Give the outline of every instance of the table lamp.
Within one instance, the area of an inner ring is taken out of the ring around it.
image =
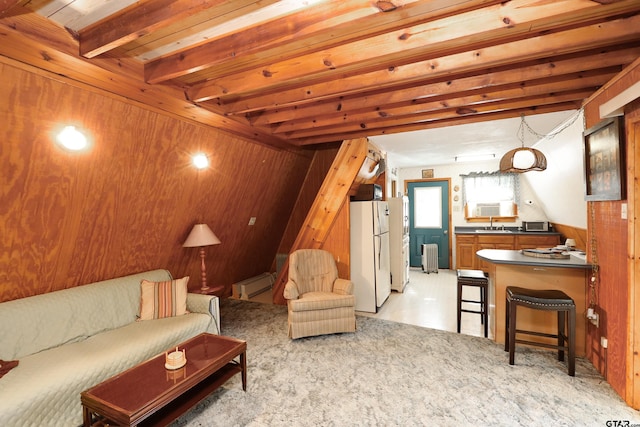
[[[183,247],[200,247],[201,269],[201,283],[202,281],[201,291],[206,292],[209,288],[206,282],[205,250],[206,245],[207,246],[219,244],[222,242],[218,238],[206,224],[195,224],[183,245]]]

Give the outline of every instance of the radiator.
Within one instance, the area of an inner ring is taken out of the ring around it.
[[[252,297],[268,290],[271,289],[275,279],[273,274],[266,272],[257,276],[249,278],[233,284],[235,294],[240,295],[240,299],[247,300]]]
[[[421,244],[421,255],[422,271],[428,273],[433,272],[438,273],[438,244]]]

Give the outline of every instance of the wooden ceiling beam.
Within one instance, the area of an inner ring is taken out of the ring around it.
[[[524,99],[530,100],[535,98],[539,105],[584,99],[588,97],[606,82],[594,77],[589,79],[584,83],[593,83],[575,89],[559,90],[561,83],[523,89],[522,90],[514,89],[496,92],[487,96],[479,94],[450,99],[445,102],[437,102],[426,104],[422,106],[412,106],[400,107],[382,115],[361,115],[364,117],[353,117],[341,124],[336,124],[320,119],[316,125],[312,127],[289,128],[285,126],[277,130],[286,133],[287,138],[300,138],[302,132],[307,132],[306,136],[314,136],[327,133],[355,131],[359,129],[376,129],[382,127],[392,127],[397,126],[396,120],[402,120],[402,124],[424,121],[424,117],[428,118],[445,111],[467,111],[471,113],[481,111],[485,113],[494,108],[502,110],[505,104],[498,103],[515,102]],[[449,117],[445,115],[439,119]],[[571,86],[579,86],[575,84]]]
[[[361,126],[368,126],[369,123],[397,117],[416,116],[423,113],[454,108],[474,108],[478,105],[511,99],[535,96],[564,96],[565,92],[580,93],[585,98],[602,85],[622,70],[619,66],[597,72],[597,70],[563,76],[553,81],[546,79],[511,84],[493,88],[493,90],[476,89],[465,92],[444,94],[428,98],[430,102],[418,103],[409,103],[396,107],[387,107],[377,110],[370,110],[353,114],[335,115],[324,117],[320,116],[312,119],[285,122],[270,129],[275,134],[298,131],[309,129],[320,129],[328,127],[339,128],[346,123],[357,123]]]
[[[481,114],[476,114],[418,123],[414,123],[382,129],[373,130],[371,129],[362,129],[356,132],[346,133],[325,134],[317,136],[298,139],[289,139],[290,142],[299,146],[306,146],[320,144],[341,139],[348,135],[351,138],[368,137],[378,135],[384,135],[423,130],[452,126],[513,118],[533,115],[572,110],[577,110],[580,105],[574,102],[564,103],[540,106],[535,106],[526,108]]]
[[[394,0],[382,2],[360,0],[297,2],[293,0],[146,0],[96,23],[96,16],[103,16],[122,6],[93,3],[86,11],[67,4],[53,14],[46,0],[21,1],[11,7],[11,15],[0,15],[0,54],[10,63],[70,84],[117,97],[152,110],[207,125],[267,146],[297,151],[299,146],[502,118],[577,108],[582,100],[640,53],[640,1],[621,0],[604,4],[588,0],[559,0],[554,2],[535,0]],[[89,56],[103,52],[89,60],[79,55],[79,39],[97,43]],[[146,84],[144,77],[155,65],[159,66],[151,79],[166,84]],[[161,5],[175,7],[173,14]],[[78,30],[82,22],[94,23]],[[382,4],[391,6],[382,14]],[[142,12],[147,3],[155,6]]]
[[[322,135],[329,133],[346,134],[364,129],[368,130],[375,134],[380,129],[387,129],[414,123],[423,123],[435,120],[443,120],[465,116],[490,113],[525,108],[534,108],[549,105],[570,102],[575,102],[578,107],[588,96],[580,93],[571,91],[566,93],[556,94],[546,94],[488,102],[471,106],[443,108],[430,111],[419,112],[414,114],[381,118],[361,123],[354,123],[350,122],[341,126],[334,126],[318,128],[309,128],[286,133],[288,139],[302,139]]]
[[[197,14],[155,31],[120,47],[116,50],[124,56],[134,57],[142,61],[149,61],[172,54],[179,50],[185,50],[192,46],[208,42],[222,37],[226,34],[242,31],[246,28],[249,31],[262,20],[272,19],[272,15],[281,13],[284,3],[280,0],[234,0],[222,2],[215,7],[208,8]]]
[[[202,11],[219,5],[226,0],[155,0],[138,3],[124,9],[93,25],[79,31],[80,49],[80,55],[86,58],[92,58],[164,27],[170,26]]]
[[[297,106],[336,97],[344,97],[365,91],[374,91],[422,83],[426,80],[441,79],[445,82],[451,74],[478,73],[489,68],[494,68],[589,50],[622,44],[636,41],[637,35],[627,29],[640,25],[640,15],[631,17],[536,37],[468,52],[464,52],[392,68],[340,79],[330,83],[314,84],[298,89],[284,90],[277,93],[239,99],[229,104],[224,103],[224,107],[228,114],[243,114],[258,111]],[[198,94],[189,89],[188,94],[190,99],[198,100]]]
[[[250,95],[270,90],[277,91],[287,87],[334,79],[336,72],[346,76],[388,67],[396,67],[416,61],[439,57],[537,36],[542,33],[559,31],[599,19],[603,19],[632,9],[637,11],[639,5],[627,1],[605,6],[579,0],[567,0],[541,3],[537,0],[513,0],[501,4],[466,13],[459,14],[409,28],[342,45],[336,48],[309,54],[232,75],[200,84],[189,92],[190,99],[201,101],[203,96],[194,94],[206,90],[208,97],[233,97],[237,95]]]
[[[155,84],[196,72],[208,68],[216,67],[216,73],[225,73],[222,68],[240,69],[242,63],[268,60],[273,57],[293,57],[303,49],[309,49],[310,38],[316,45],[325,43],[335,45],[341,42],[345,36],[340,35],[347,30],[354,31],[350,21],[365,18],[373,19],[373,17],[382,13],[367,0],[358,0],[342,1],[337,4],[329,0],[300,11],[240,32],[230,34],[216,40],[149,62],[145,66],[145,81]],[[286,52],[279,48],[286,43]],[[232,63],[227,62],[232,59]]]
[[[391,11],[383,12],[369,0],[343,0],[339,2],[328,0],[302,10],[292,15],[259,25],[254,28],[231,34],[216,40],[150,62],[145,65],[145,81],[155,84],[206,69],[206,74],[192,77],[209,80],[301,55],[335,46],[348,42],[417,24],[428,20],[476,9],[501,2],[497,0],[406,0]],[[286,43],[286,49],[281,48]]]
[[[484,69],[480,74],[467,77],[448,76],[450,80],[434,82],[426,81],[407,87],[396,87],[382,91],[371,92],[364,96],[354,96],[328,100],[294,108],[271,110],[248,116],[248,120],[255,126],[264,126],[283,122],[310,119],[326,116],[342,116],[365,111],[369,111],[375,114],[390,107],[408,104],[416,104],[446,97],[453,96],[457,93],[475,90],[490,90],[494,87],[524,82],[534,79],[540,79],[576,73],[585,70],[628,64],[640,56],[640,46],[626,49],[592,53],[586,56],[553,58],[537,64],[493,71]]]

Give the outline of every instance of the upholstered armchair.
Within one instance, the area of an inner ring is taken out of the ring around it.
[[[288,305],[288,336],[293,339],[302,337],[345,332],[354,332],[356,327],[355,316],[355,298],[353,294],[353,283],[349,280],[338,278],[337,266],[331,253],[318,249],[302,249],[291,253],[289,260],[289,279],[285,286],[284,295]]]

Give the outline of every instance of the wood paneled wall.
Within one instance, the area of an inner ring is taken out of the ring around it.
[[[629,266],[634,264],[633,255],[628,253],[630,235],[635,239],[633,225],[621,217],[622,203],[633,205],[633,200],[589,202],[587,252],[590,259],[594,248],[591,236],[595,236],[595,250],[599,272],[596,283],[595,296],[596,311],[600,316],[600,326],[588,325],[588,357],[605,377],[614,389],[618,393],[630,403],[629,388],[638,372],[626,372],[633,354],[628,349],[629,331],[633,332],[639,326],[630,324],[629,301],[635,287]],[[640,66],[636,65],[621,73],[620,78],[615,78],[586,103],[585,108],[586,128],[592,127],[600,121],[600,106],[640,80]],[[634,197],[637,172],[627,161],[627,195]],[[625,108],[625,121],[628,127],[630,119],[640,114],[640,104],[636,102]],[[635,158],[634,148],[639,142],[627,140],[627,158]],[[600,345],[602,336],[608,339],[608,348],[604,349]]]
[[[0,116],[2,120],[0,151],[0,302],[155,268],[167,268],[175,276],[191,275],[190,289],[200,288],[198,249],[181,247],[194,223],[206,222],[223,243],[207,248],[208,283],[225,285],[269,270],[310,163],[313,151],[280,150],[254,143],[208,127],[147,110],[123,99],[79,87],[60,78],[0,60]],[[54,132],[67,123],[85,129],[92,142],[91,150],[81,153],[69,153],[54,143]],[[198,171],[190,165],[190,155],[195,152],[206,152],[211,162],[210,169]],[[254,226],[247,225],[251,216],[258,218]]]
[[[562,234],[563,239],[573,238],[576,242],[576,248],[585,251],[587,247],[587,230],[585,229],[572,226],[564,224],[553,223],[554,230]],[[564,240],[560,243],[564,244]]]
[[[302,185],[302,187],[279,246],[278,252],[288,254],[298,234],[322,184],[338,152],[340,145],[338,143],[324,145],[314,153],[313,160]]]

